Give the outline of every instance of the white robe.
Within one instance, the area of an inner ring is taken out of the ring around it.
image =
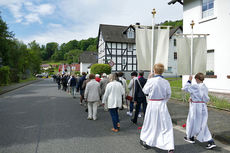
[[[149,95],[148,98],[150,99],[148,103],[142,128],[140,138],[142,141],[146,142],[146,144],[152,147],[156,147],[165,150],[169,150],[174,149],[174,143],[173,128],[171,119],[167,106],[167,102],[171,95],[171,90],[170,85],[168,81],[160,77],[153,77],[155,78],[148,79],[148,80],[143,89],[144,93]],[[162,99],[164,100],[159,100],[151,101],[151,99]]]
[[[181,88],[185,91],[190,93],[192,102],[190,102],[189,112],[188,115],[186,125],[186,134],[188,138],[194,137],[201,142],[206,142],[212,139],[212,137],[207,125],[208,117],[208,112],[206,104],[209,100],[207,87],[203,83],[191,85],[191,83],[187,82],[184,88]]]

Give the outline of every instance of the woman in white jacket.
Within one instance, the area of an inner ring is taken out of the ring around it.
[[[117,76],[114,74],[110,74],[109,77],[109,82],[106,87],[105,94],[104,94],[102,103],[108,108],[112,119],[113,125],[112,131],[117,132],[118,132],[119,128],[120,128],[120,124],[118,112],[118,108],[121,108],[122,106],[122,95],[125,95],[125,92],[123,87],[121,83],[117,81]]]

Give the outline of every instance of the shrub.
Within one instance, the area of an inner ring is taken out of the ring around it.
[[[91,67],[91,68],[90,72],[94,74],[100,74],[104,73],[109,74],[111,73],[111,67],[107,64],[93,64]]]
[[[20,81],[20,77],[21,79],[23,75],[20,71],[19,73],[19,70],[15,68],[12,68],[11,67],[9,76],[10,82],[16,82],[16,83]]]
[[[74,71],[76,72],[73,74],[78,75],[80,76],[80,71]]]
[[[10,68],[7,66],[2,66],[4,67],[0,67],[0,85],[5,85],[9,84],[10,80]]]

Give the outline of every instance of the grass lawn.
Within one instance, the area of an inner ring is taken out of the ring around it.
[[[36,77],[32,77],[24,80],[20,80],[19,83],[27,82],[30,81],[38,79]]]
[[[53,65],[57,65],[65,63],[68,63],[65,61],[60,61],[56,62],[52,61],[42,61],[42,64],[48,64]]]
[[[175,78],[176,79],[169,78],[171,79],[168,79],[170,83],[172,92],[171,98],[173,98],[184,102],[188,102],[188,100],[190,96],[189,94],[184,92],[181,90],[182,86],[182,79],[180,78],[181,79]],[[210,94],[209,93],[210,101],[208,103],[209,106],[211,106],[221,109],[225,109],[230,110],[230,102],[228,100],[214,96]]]
[[[8,85],[4,85],[0,86],[0,87],[8,86],[20,83],[28,82],[29,81],[36,80],[38,78],[34,77],[29,77],[31,78],[28,78],[24,80],[19,80],[19,82],[18,83],[12,82],[14,83],[9,83]],[[1,92],[1,87],[0,89]]]

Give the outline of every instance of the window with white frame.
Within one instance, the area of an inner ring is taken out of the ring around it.
[[[207,17],[215,15],[214,14],[214,0],[202,0],[202,18],[206,18]]]
[[[172,72],[172,67],[168,67],[168,72]]]
[[[127,37],[130,38],[134,38],[134,30],[131,28],[129,28],[127,32]]]
[[[132,48],[132,44],[128,44],[128,51],[132,51],[133,49]]]
[[[122,61],[122,65],[126,65],[126,58],[123,58]]]
[[[128,70],[132,70],[132,65],[128,65]]]
[[[176,39],[174,39],[174,46],[176,46]]]
[[[137,69],[136,70],[136,65],[133,65],[133,70],[136,71]]]
[[[213,49],[209,50],[207,50],[207,64],[205,65],[207,65],[206,69],[208,70],[206,71],[213,71],[214,73],[214,56],[215,50]]]

